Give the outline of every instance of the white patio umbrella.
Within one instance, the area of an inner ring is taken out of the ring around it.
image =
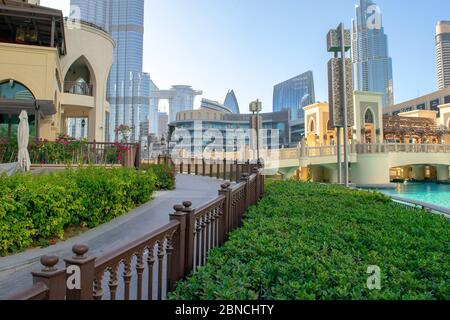
[[[18,158],[19,166],[22,170],[26,171],[30,171],[31,162],[28,151],[29,135],[29,131],[28,116],[26,111],[22,111],[19,117],[20,121],[18,129]]]

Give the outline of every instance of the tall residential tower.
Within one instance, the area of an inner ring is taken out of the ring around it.
[[[382,24],[382,16],[379,8],[372,0],[360,0],[358,5],[356,5],[356,17],[352,22],[352,55],[355,90],[362,91],[379,92],[384,94],[383,104],[385,108],[394,104],[393,81],[392,60],[389,56],[388,45],[388,38],[384,31]]]
[[[439,21],[436,27],[436,52],[437,56],[438,76],[438,87],[440,90],[445,88],[450,87],[450,21]]]
[[[139,138],[140,126],[152,112],[149,111],[150,83],[150,75],[143,73],[143,45],[144,23],[144,0],[71,0],[71,5],[79,7],[80,19],[94,24],[111,34],[116,43],[116,47],[114,51],[114,63],[110,72],[108,88],[108,98],[110,105],[110,112],[107,127],[107,140],[112,141],[116,140],[115,128],[123,124],[133,127],[131,139],[136,142]]]

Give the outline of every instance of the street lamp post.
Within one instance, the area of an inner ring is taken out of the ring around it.
[[[255,101],[250,103],[250,112],[254,113],[253,114],[254,117],[256,112],[256,135],[257,155],[257,162],[261,161],[260,160],[260,148],[259,125],[260,127],[259,120],[259,115],[262,110],[262,102],[258,101],[260,100],[258,99]]]
[[[341,23],[339,29],[340,33],[340,37],[342,65],[341,80],[341,88],[342,92],[341,94],[343,107],[344,129],[344,183],[345,187],[349,187],[349,174],[348,170],[349,166],[348,151],[348,121],[347,98],[347,90],[346,86],[347,82],[346,75],[346,57],[345,34],[345,30],[344,25],[345,24]]]
[[[327,36],[327,51],[334,53],[334,57],[328,62],[329,70],[330,114],[334,127],[337,129],[337,136],[338,184],[343,183],[347,188],[349,185],[348,129],[354,119],[352,94],[353,88],[350,69],[350,62],[347,61],[346,52],[351,49],[350,31],[345,29],[344,25],[342,22],[337,28],[330,30]],[[341,137],[343,138],[344,158],[344,170],[342,170],[342,166]],[[345,130],[342,136],[341,129]],[[340,52],[340,58],[338,57]]]

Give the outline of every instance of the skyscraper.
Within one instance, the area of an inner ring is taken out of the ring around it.
[[[110,103],[110,110],[107,136],[107,140],[112,141],[117,139],[114,132],[115,128],[122,124],[129,125],[132,129],[131,140],[135,141],[139,140],[140,124],[145,121],[149,113],[150,79],[149,74],[143,74],[143,45],[144,23],[144,0],[71,0],[71,6],[79,6],[80,19],[94,24],[110,33],[116,42],[116,47],[114,51],[114,63],[111,69],[108,86],[108,99]]]
[[[372,0],[360,0],[358,5],[356,5],[356,17],[352,22],[352,55],[355,90],[363,91],[380,92],[384,94],[383,104],[385,108],[394,104],[392,60],[389,56],[388,45],[388,38],[384,31],[382,24],[382,16],[378,6]]]
[[[439,21],[436,27],[436,52],[437,56],[438,76],[438,86],[440,90],[445,88],[450,87],[450,21]]]
[[[312,71],[309,71],[279,84],[274,87],[273,102],[273,111],[278,112],[284,110],[290,110],[291,120],[294,121],[304,121],[304,110],[302,108],[315,102],[315,95],[313,75]]]
[[[232,111],[232,113],[236,114],[240,114],[240,110],[239,106],[234,90],[229,90],[224,101],[224,105]]]

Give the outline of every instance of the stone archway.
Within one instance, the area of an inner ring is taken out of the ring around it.
[[[372,109],[370,107],[368,108],[367,108],[364,114],[364,126],[363,130],[364,134],[362,138],[365,143],[369,144],[376,143],[376,126],[375,115]]]

